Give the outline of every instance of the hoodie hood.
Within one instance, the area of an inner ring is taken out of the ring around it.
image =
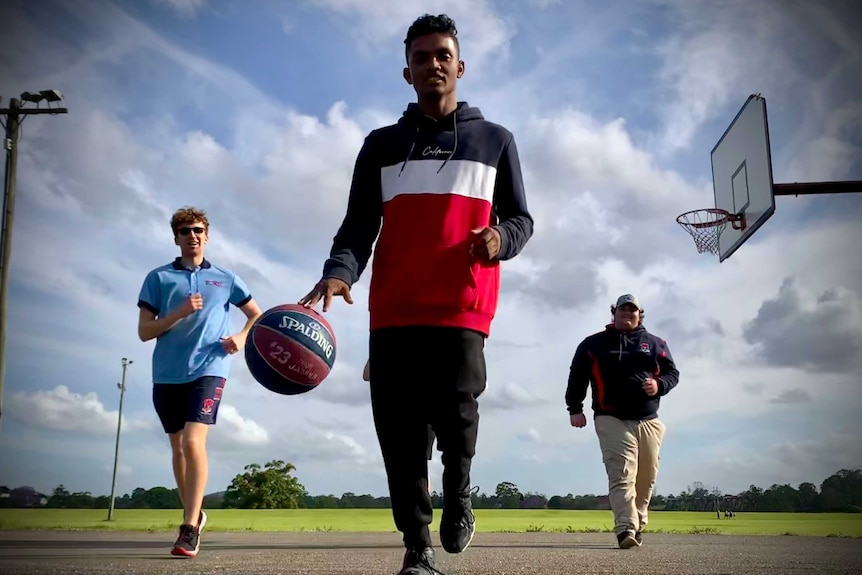
[[[636,327],[633,330],[625,332],[620,330],[615,327],[614,323],[609,323],[605,325],[606,332],[609,332],[621,334],[629,336],[637,334],[641,332],[647,331],[645,326],[641,323]]]
[[[428,129],[436,127],[438,129],[444,129],[455,126],[459,122],[463,122],[471,120],[482,120],[484,118],[479,108],[470,106],[466,101],[458,102],[456,110],[439,120],[436,120],[424,114],[420,109],[417,103],[410,103],[399,118],[398,123],[404,125],[409,125],[418,129]]]
[[[458,145],[458,123],[474,120],[483,120],[484,118],[479,108],[470,106],[466,101],[458,102],[456,110],[439,120],[429,117],[422,112],[417,103],[410,103],[397,121],[400,126],[409,126],[413,131],[413,136],[410,147],[399,171],[399,178],[415,148],[417,139],[423,131],[437,133],[451,129],[454,133],[454,142],[451,152],[437,171],[438,174],[454,155]]]

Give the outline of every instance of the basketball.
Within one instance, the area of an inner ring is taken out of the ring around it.
[[[284,395],[297,395],[313,390],[328,376],[334,364],[336,353],[336,342],[331,325],[316,311],[298,304],[285,304],[268,309],[253,325],[248,335],[244,350],[245,360],[253,378],[268,390]]]

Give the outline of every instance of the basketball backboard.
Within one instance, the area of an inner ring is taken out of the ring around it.
[[[745,218],[734,226],[726,226],[718,238],[718,253],[720,262],[728,258],[771,217],[775,209],[771,155],[765,99],[757,93],[747,99],[728,128],[713,149],[711,155],[715,208],[726,210],[731,214],[741,215]]]
[[[689,210],[677,216],[676,221],[693,239],[698,252],[718,255],[720,263],[727,259],[774,214],[776,196],[847,193],[862,193],[862,180],[779,183],[775,185],[773,178],[770,143],[765,99],[759,94],[750,95],[711,152],[711,160],[714,194],[714,207]]]

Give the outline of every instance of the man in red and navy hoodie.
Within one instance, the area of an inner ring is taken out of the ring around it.
[[[518,153],[510,131],[484,119],[479,109],[457,100],[454,88],[466,69],[459,55],[456,25],[447,15],[425,15],[411,24],[406,38],[404,78],[417,92],[418,103],[411,103],[396,124],[376,129],[367,136],[356,161],[345,217],[337,233],[320,282],[299,303],[313,307],[322,297],[324,313],[336,295],[352,303],[350,288],[359,278],[374,251],[369,301],[370,319],[369,366],[373,416],[387,474],[394,520],[406,547],[401,575],[436,573],[429,529],[433,507],[427,489],[427,442],[435,436],[442,455],[444,508],[440,526],[440,542],[448,553],[458,553],[467,548],[476,529],[471,506],[470,470],[475,451],[479,418],[477,399],[487,386],[484,347],[497,308],[500,283],[500,262],[517,256],[533,234],[533,222],[526,203]]]

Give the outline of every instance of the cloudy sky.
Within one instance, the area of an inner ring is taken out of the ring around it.
[[[117,491],[173,485],[168,444],[151,406],[151,343],[136,338],[138,290],[147,271],[177,256],[168,222],[174,209],[189,203],[207,209],[212,225],[207,257],[240,273],[263,308],[296,301],[313,286],[343,215],[353,163],[365,133],[397,118],[415,95],[401,77],[405,29],[423,12],[446,12],[457,20],[466,70],[458,95],[513,132],[520,148],[535,235],[520,257],[503,265],[503,296],[487,348],[489,383],[481,402],[481,429],[473,481],[485,493],[506,480],[526,491],[554,494],[603,493],[608,488],[591,422],[586,430],[571,429],[563,399],[571,356],[581,339],[603,328],[617,294],[635,292],[647,310],[646,327],[667,340],[681,371],[681,384],[662,402],[661,415],[668,427],[657,492],[678,493],[697,480],[730,493],[780,483],[819,482],[840,468],[862,468],[860,425],[862,366],[862,195],[778,197],[774,216],[727,261],[699,253],[674,218],[680,212],[714,205],[710,152],[751,92],[767,98],[775,182],[862,179],[862,11],[851,2],[487,0],[305,0],[293,2],[222,0],[6,1],[0,7],[0,88],[4,103],[24,91],[59,88],[70,113],[25,119],[20,147],[9,307],[6,385],[0,431],[0,484],[109,494],[123,357],[129,357]],[[302,397],[277,397],[253,381],[241,358],[235,360],[210,445],[210,492],[224,489],[247,463],[287,459],[311,493],[387,493],[362,372],[367,353],[367,275],[354,287],[354,306],[338,302],[328,314],[339,342],[335,370],[320,388]],[[439,455],[431,468],[439,486]]]

